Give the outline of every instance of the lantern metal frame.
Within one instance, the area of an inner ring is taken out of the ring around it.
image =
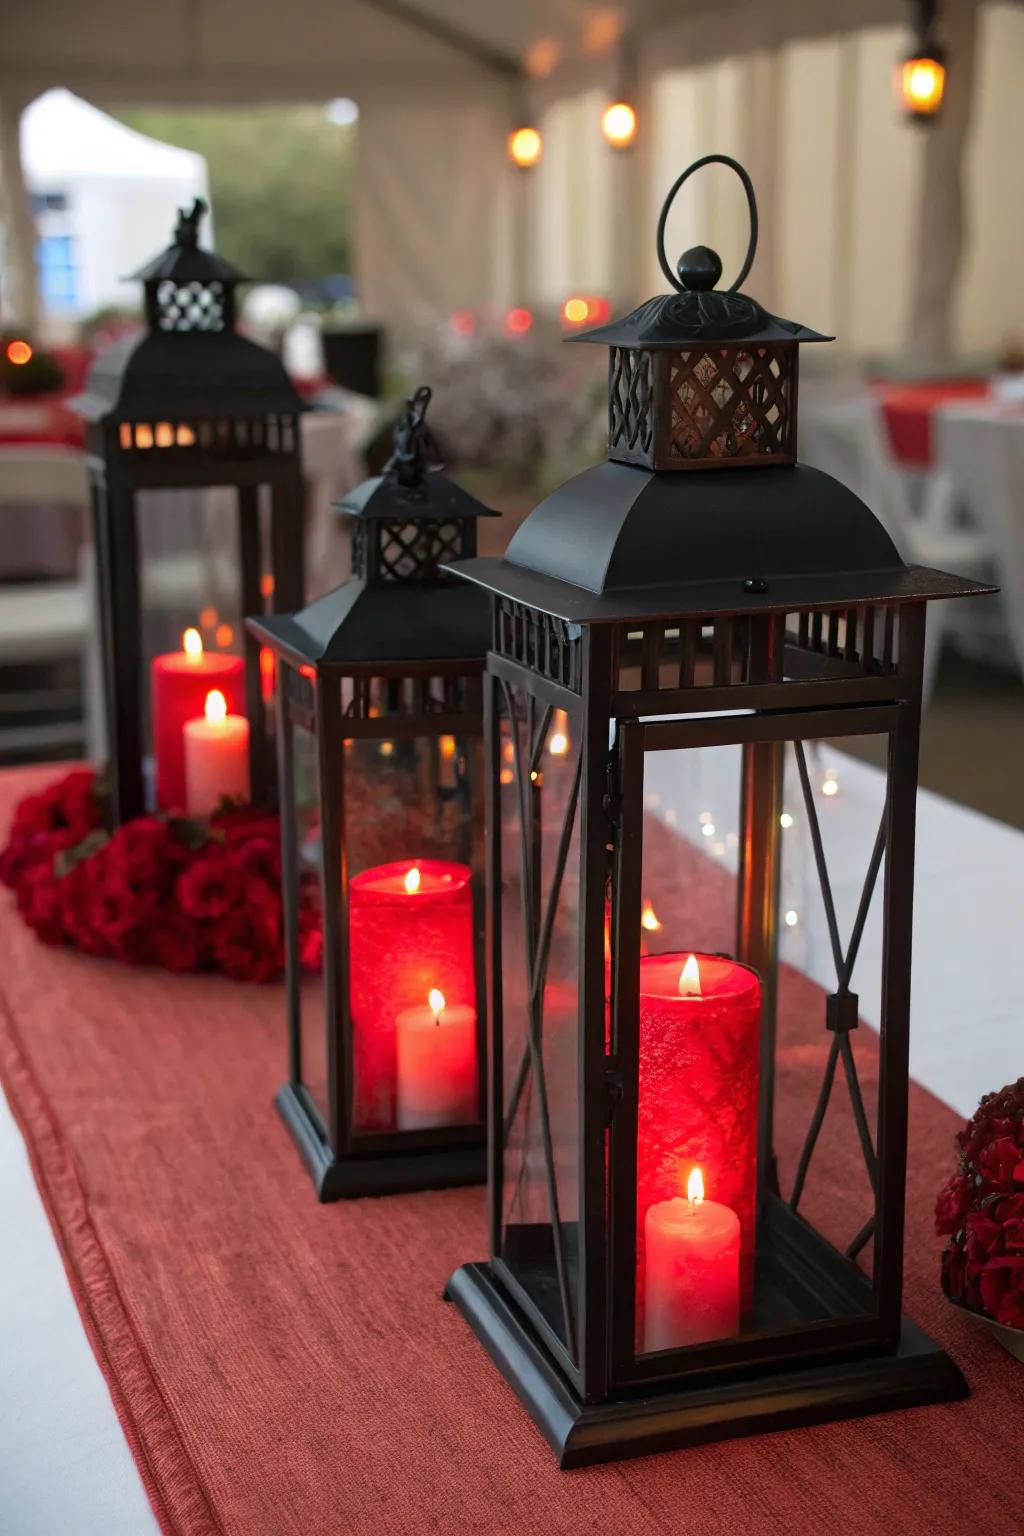
[[[112,345],[96,359],[76,408],[86,421],[87,466],[95,550],[112,815],[117,825],[145,811],[142,628],[138,497],[148,491],[227,487],[237,497],[240,615],[300,607],[304,595],[303,554],[304,486],[300,453],[299,414],[305,409],[278,357],[236,332],[236,288],[242,276],[228,263],[197,244],[205,204],[198,198],[189,211],[181,210],[171,247],[134,275],[144,286],[146,330]],[[250,724],[250,781],[253,803],[273,803],[274,751],[262,697],[258,645],[250,636],[244,650],[246,711]],[[267,548],[262,550],[261,501],[264,488],[268,499]],[[271,577],[269,601],[262,592],[263,575]]]
[[[477,868],[472,878],[479,1119],[473,1124],[417,1130],[366,1130],[355,1127],[354,1023],[349,1000],[347,817],[368,814],[369,806],[350,807],[346,783],[346,741],[431,741],[437,749],[443,736],[479,743],[483,733],[482,684],[488,624],[486,599],[438,569],[444,554],[470,558],[475,554],[477,518],[498,516],[428,463],[433,447],[423,419],[431,391],[420,389],[395,430],[395,452],[382,475],[362,484],[337,505],[353,519],[353,577],[297,614],[249,619],[249,633],[277,656],[277,731],[282,833],[284,934],[289,1077],[275,1099],[279,1111],[302,1156],[321,1201],[483,1183],[486,1175],[483,880]],[[318,1108],[304,1077],[299,954],[299,851],[295,826],[294,730],[297,725],[315,735],[318,767],[324,955],[327,1114]],[[468,758],[461,783],[471,812],[465,835],[483,856],[483,787]],[[470,867],[483,861],[468,843],[457,852]]]
[[[808,467],[744,468],[675,477],[609,462],[578,475],[540,505],[515,535],[503,560],[474,560],[451,568],[491,594],[493,628],[485,697],[488,802],[489,1260],[457,1269],[446,1289],[566,1467],[966,1395],[957,1366],[901,1312],[908,1090],[908,1036],[915,810],[926,602],[992,590],[940,572],[904,565],[875,516],[843,486]],[[734,1338],[646,1355],[636,1353],[635,1316],[642,789],[645,752],[736,744],[742,752],[735,957],[762,978],[761,1089],[758,1135],[759,1277],[767,1276],[767,1314]],[[774,1153],[773,1102],[783,757],[786,742],[793,742],[837,975],[822,1021],[832,1037],[823,1082],[788,1195],[779,1186]],[[579,754],[545,907],[525,898],[527,992],[523,1064],[508,1075],[503,975],[513,959],[503,945],[500,789],[504,720],[529,723],[513,732],[522,843],[518,875],[525,892],[537,885],[532,772],[552,709],[565,709]],[[806,762],[808,739],[882,733],[888,742],[888,792],[850,939],[842,943]],[[579,992],[576,1013],[579,1221],[563,1219],[550,1139],[560,1112],[545,1083],[543,983],[574,819],[579,814]],[[798,1209],[839,1070],[845,1081],[875,1206],[842,1252],[806,1221]],[[859,1018],[852,971],[884,854],[884,953],[877,1142],[869,1125],[849,1037]],[[548,1218],[515,1232],[515,1265],[507,1261],[503,1168],[524,1075],[536,1085]],[[610,986],[605,981],[605,914],[611,890]],[[875,1242],[870,1279],[854,1262],[869,1240]]]

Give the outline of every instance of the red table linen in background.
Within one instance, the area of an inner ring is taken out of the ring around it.
[[[282,990],[118,966],[42,946],[23,926],[1,894],[0,1074],[23,1133],[82,1316],[157,1516],[167,1536],[621,1536],[783,1536],[845,1530],[864,1536],[1007,1536],[1024,1528],[1020,1449],[1024,1441],[1024,1372],[979,1325],[950,1307],[939,1294],[939,1243],[931,1230],[935,1192],[948,1175],[958,1117],[918,1087],[911,1094],[906,1309],[955,1356],[973,1388],[969,1401],[732,1442],[565,1474],[459,1315],[439,1298],[453,1267],[486,1254],[484,1193],[476,1188],[318,1206],[306,1171],[271,1106],[285,1061]],[[857,1154],[852,1118],[838,1089],[821,1144],[823,1191],[807,1214],[858,1224],[861,1193],[843,1174]],[[780,1135],[802,1136],[816,1096],[831,1037],[816,1026],[813,1046],[780,1039],[779,1071],[793,1116]],[[43,787],[54,771],[14,770],[0,776],[0,822],[20,796]],[[820,989],[789,972],[787,986],[805,1021],[821,1017]],[[863,1027],[853,1041],[865,1081],[877,1076],[877,1042]],[[74,1447],[54,1446],[53,1476]]]
[[[910,383],[876,382],[871,389],[882,405],[892,451],[896,460],[907,467],[930,468],[933,461],[933,447],[931,429],[932,414],[939,407],[959,401],[986,398],[990,392],[989,383],[983,378]]]

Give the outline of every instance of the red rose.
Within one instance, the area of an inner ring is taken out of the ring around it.
[[[126,887],[141,889],[154,887],[173,877],[188,858],[188,852],[167,823],[155,817],[144,817],[125,824],[112,836],[107,855],[111,866]]]
[[[85,905],[84,920],[105,942],[110,951],[116,958],[131,963],[142,963],[150,956],[150,933],[149,922],[155,903],[148,894],[134,891],[115,878],[98,879],[92,884]]]
[[[67,936],[79,948],[88,954],[105,955],[111,951],[105,934],[96,928],[91,908],[93,891],[97,883],[97,866],[102,862],[98,856],[75,865],[70,872],[57,882],[57,887]]]
[[[971,1180],[962,1174],[952,1175],[940,1191],[936,1201],[935,1214],[935,1230],[938,1235],[948,1235],[957,1231],[962,1225],[971,1201],[973,1190]]]
[[[204,959],[207,948],[199,925],[177,909],[160,914],[159,921],[154,923],[150,939],[152,958],[158,964],[171,971],[184,972],[198,970]]]
[[[231,850],[231,858],[246,874],[256,877],[277,887],[281,877],[281,856],[280,843],[277,838],[272,839],[262,836],[250,837]]]
[[[1024,1183],[1024,1160],[1015,1138],[1010,1135],[1002,1135],[981,1149],[977,1158],[978,1171],[988,1183],[1001,1187],[1009,1187],[1014,1181]]]
[[[40,863],[28,871],[17,890],[17,903],[26,923],[44,943],[61,944],[65,936],[64,929],[63,907],[60,890],[51,868]]]
[[[277,816],[250,805],[226,805],[212,813],[209,822],[211,828],[220,830],[229,844],[258,836],[276,842],[279,835],[279,825]]]
[[[299,960],[302,971],[320,975],[323,965],[323,937],[322,928],[318,924],[305,928],[300,927],[299,942]]]
[[[211,847],[210,851],[194,861],[179,877],[176,884],[176,892],[182,908],[190,917],[219,919],[233,910],[243,898],[246,882],[245,874],[220,850]]]
[[[239,980],[268,982],[280,976],[283,965],[283,952],[280,928],[268,907],[249,903],[231,912],[217,924],[213,938],[214,957],[227,975]]]
[[[60,794],[58,803],[64,824],[75,834],[77,840],[81,841],[101,824],[101,809],[95,794],[95,776],[92,770],[76,770],[69,774],[58,787]]]

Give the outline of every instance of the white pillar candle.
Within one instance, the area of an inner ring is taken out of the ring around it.
[[[428,1005],[405,1010],[397,1015],[397,1126],[401,1131],[473,1123],[479,1120],[475,1010],[467,1004],[446,1006],[442,993],[433,990]]]
[[[644,1223],[645,1250],[644,1351],[650,1352],[707,1342],[737,1335],[740,1321],[739,1284],[740,1222],[730,1207],[703,1199],[703,1184],[699,1170],[692,1171],[687,1198],[677,1197],[649,1206]]]
[[[217,809],[223,798],[248,801],[250,793],[249,760],[249,722],[243,715],[227,714],[224,695],[213,689],[206,697],[204,718],[187,721],[183,728],[186,786],[186,807],[189,815],[196,817],[208,816]]]

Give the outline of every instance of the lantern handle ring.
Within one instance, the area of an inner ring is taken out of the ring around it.
[[[758,212],[753,184],[747,170],[733,158],[722,154],[709,154],[693,162],[674,182],[663,203],[657,226],[657,252],[660,266],[671,285],[679,292],[690,291],[671,269],[665,252],[665,228],[672,203],[685,182],[699,169],[712,164],[722,164],[734,170],[740,179],[746,195],[750,224],[750,235],[746,255],[738,276],[725,292],[736,292],[748,275],[755,257],[758,239]]]

